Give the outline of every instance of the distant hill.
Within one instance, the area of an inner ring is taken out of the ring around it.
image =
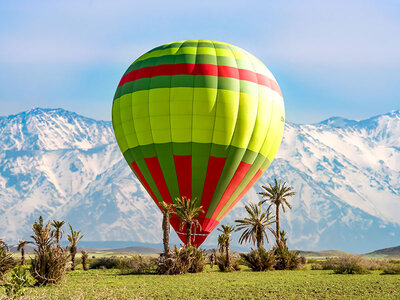
[[[126,253],[133,254],[140,254],[144,255],[155,254],[159,254],[163,251],[162,250],[154,248],[148,247],[127,247],[123,248],[107,250],[103,250],[109,252],[113,252],[117,254],[122,254]]]
[[[349,253],[337,250],[333,250],[315,251],[305,251],[299,250],[300,255],[303,256],[311,258],[321,258],[338,256],[347,255],[351,253]]]
[[[398,246],[396,247],[386,248],[377,250],[366,254],[368,256],[379,256],[387,258],[400,258],[400,246]]]
[[[26,245],[25,248],[25,253],[28,254],[34,253],[34,251],[35,247],[28,245]],[[10,248],[10,252],[14,253],[19,252],[18,249],[18,245],[10,245],[9,248]]]

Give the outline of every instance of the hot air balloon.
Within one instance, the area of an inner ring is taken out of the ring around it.
[[[134,173],[157,205],[162,201],[172,203],[176,197],[197,198],[204,211],[197,217],[203,229],[194,232],[193,244],[199,246],[213,230],[257,181],[272,162],[281,142],[284,125],[284,105],[281,91],[272,73],[255,57],[241,48],[225,43],[206,40],[188,40],[161,45],[144,54],[134,61],[124,74],[116,90],[112,110],[112,121],[115,134],[120,150]],[[180,229],[177,217],[172,215],[171,224],[182,241],[186,243],[185,229]]]

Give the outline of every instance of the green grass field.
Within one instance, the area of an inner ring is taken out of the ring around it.
[[[159,275],[120,275],[119,270],[92,270],[85,272],[80,269],[74,272],[69,272],[61,284],[54,286],[27,288],[25,298],[30,299],[165,299],[400,299],[400,275],[380,275],[381,271],[375,271],[370,274],[362,275],[337,275],[330,271],[309,270],[309,265],[303,270],[289,271],[252,272],[243,266],[241,272],[225,273],[218,272],[216,268],[210,269],[208,265],[203,273],[173,276]],[[0,295],[4,295],[4,292],[0,286]]]

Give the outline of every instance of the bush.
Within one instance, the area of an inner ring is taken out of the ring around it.
[[[231,265],[231,269],[227,268],[227,258],[225,253],[224,253],[220,255],[216,255],[216,264],[218,265],[219,269],[221,272],[240,271],[241,269],[239,263],[240,262],[236,259],[230,258]]]
[[[131,255],[133,256],[123,257],[121,258],[118,265],[117,264],[117,268],[121,269],[121,273],[124,274],[145,274],[154,273],[155,271],[157,259],[150,257],[146,257],[138,255]]]
[[[158,258],[157,265],[157,274],[173,275],[184,274],[190,272],[194,273],[203,271],[205,263],[205,256],[203,251],[194,246],[177,248],[175,244],[173,251],[167,257],[163,254]]]
[[[303,256],[300,256],[300,262],[303,266],[304,265],[308,263],[308,261],[307,257]]]
[[[337,263],[337,258],[332,257],[328,257],[330,258],[327,258],[323,261],[321,263],[322,270],[334,270]]]
[[[273,270],[274,266],[275,266],[276,262],[275,256],[273,252],[269,250],[269,251],[265,250],[262,246],[258,249],[253,249],[248,253],[244,253],[240,254],[241,258],[242,258],[245,265],[249,267],[254,271],[262,271]]]
[[[311,264],[315,264],[320,263],[320,260],[318,259],[313,258],[309,258],[308,260],[307,258],[307,263]]]
[[[323,268],[321,264],[320,263],[316,263],[311,265],[311,270],[323,270]]]
[[[88,269],[87,262],[88,258],[88,254],[85,250],[81,250],[81,255],[82,253],[81,260],[82,266],[84,271],[87,271]]]
[[[360,256],[354,255],[348,255],[346,256],[334,257],[328,258],[312,266],[312,270],[332,270],[338,274],[363,274],[368,273],[368,270],[378,270],[383,269],[384,261],[376,259],[367,259]]]
[[[11,280],[8,282],[4,284],[5,289],[7,296],[11,299],[13,299],[19,296],[23,296],[25,292],[24,288],[31,285],[30,284],[28,274],[28,273],[25,268],[24,268],[20,265],[16,267],[15,267],[12,274],[11,275]]]
[[[276,262],[274,268],[277,270],[291,270],[298,269],[301,265],[301,260],[298,251],[290,251],[286,245],[285,243],[281,242],[279,245],[275,246],[274,250],[273,250],[275,257]]]
[[[365,265],[365,260],[359,256],[353,255],[349,255],[347,256],[342,256],[336,259],[336,263],[334,265],[333,269],[335,274],[365,274],[369,273]]]
[[[37,283],[41,285],[50,283],[53,284],[58,283],[62,279],[66,272],[66,267],[69,256],[66,250],[62,248],[53,246],[50,246],[43,249],[35,250],[35,257],[31,261],[31,265],[30,272],[32,277],[36,279]]]
[[[5,247],[1,247],[3,248],[0,248],[0,281],[2,281],[4,276],[7,272],[12,270],[16,264],[16,260],[12,257],[12,254],[7,251]]]
[[[58,283],[62,279],[66,272],[66,265],[69,257],[66,249],[61,248],[53,239],[53,237],[51,233],[50,222],[44,225],[42,217],[39,217],[39,221],[35,221],[32,228],[34,235],[30,236],[34,239],[36,247],[35,252],[35,256],[31,261],[31,265],[30,272],[32,277],[36,279],[37,283],[41,285],[50,283],[53,284]]]
[[[120,257],[112,256],[110,257],[102,257],[94,259],[90,264],[89,268],[92,269],[109,269],[118,268],[119,264],[120,266],[121,259]]]
[[[206,257],[203,251],[203,250],[200,249],[196,247],[192,247],[193,249],[192,255],[192,259],[190,267],[188,271],[190,273],[199,273],[203,271],[206,263]]]
[[[400,259],[393,259],[389,260],[389,263],[394,264],[400,264]]]
[[[383,273],[381,274],[390,275],[400,275],[400,264],[396,263],[390,263],[389,261],[389,263],[385,265],[383,269]]]
[[[371,270],[381,270],[384,268],[385,264],[385,260],[379,259],[371,259],[361,258],[362,264],[366,269]]]

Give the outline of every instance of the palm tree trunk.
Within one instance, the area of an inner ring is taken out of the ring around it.
[[[227,258],[226,260],[227,266],[226,266],[229,270],[231,266],[229,252],[229,248],[230,244],[229,246],[229,241],[227,241],[226,246],[226,254]]]
[[[77,252],[76,247],[72,246],[70,250],[71,256],[71,271],[74,271],[75,269],[75,260],[76,250]]]
[[[168,212],[164,212],[163,217],[163,223],[162,228],[163,226],[163,235],[164,253],[165,257],[168,257],[169,255],[170,250],[169,249],[169,232],[170,228],[169,221],[169,214]]]
[[[257,243],[257,249],[260,249],[261,248],[263,243],[262,242],[262,230],[261,232],[260,228],[258,228],[257,233],[256,239]]]
[[[191,236],[192,222],[187,222],[186,225],[186,246],[191,246]]]
[[[25,251],[23,246],[21,249],[21,265],[24,265],[25,263]]]
[[[280,243],[280,232],[279,221],[280,223],[279,216],[279,205],[280,204],[276,205],[276,241],[278,246]]]

